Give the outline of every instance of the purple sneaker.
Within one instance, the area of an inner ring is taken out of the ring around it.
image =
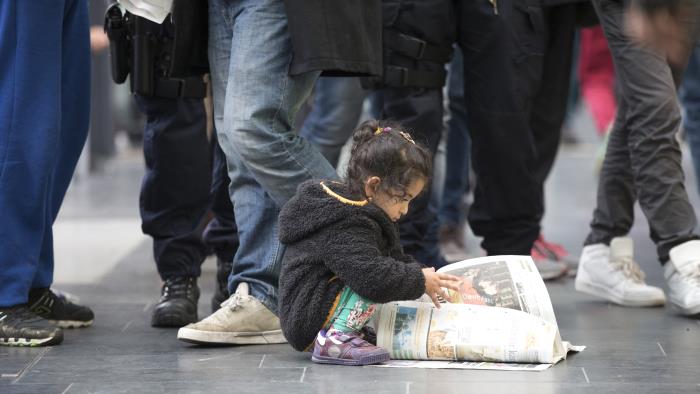
[[[326,336],[326,332],[323,330],[318,334],[316,339],[312,356],[312,361],[318,363],[344,365],[365,365],[376,364],[390,360],[389,352],[382,348],[373,345],[363,339],[356,333],[344,333],[336,331]]]

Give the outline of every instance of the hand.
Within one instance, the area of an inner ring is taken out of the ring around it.
[[[437,273],[434,268],[425,268],[422,269],[425,279],[425,292],[432,300],[435,306],[439,309],[440,305],[438,298],[440,295],[446,300],[450,298],[443,288],[451,289],[459,292],[459,284],[461,280],[459,277],[452,275],[441,273]]]

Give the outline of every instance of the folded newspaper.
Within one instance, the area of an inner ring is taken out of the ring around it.
[[[585,348],[561,340],[552,305],[546,288],[532,259],[528,256],[490,256],[467,260],[446,266],[437,271],[461,277],[460,292],[449,290],[449,303],[443,303],[439,310],[430,302],[411,301],[395,302],[382,305],[377,315],[376,328],[378,345],[390,351],[392,360],[376,366],[384,367],[442,368],[449,369],[487,369],[541,371],[564,359],[569,351],[579,352]]]

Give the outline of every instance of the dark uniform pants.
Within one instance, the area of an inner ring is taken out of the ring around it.
[[[213,170],[218,175],[212,183],[212,147],[206,133],[206,115],[203,100],[194,98],[174,99],[141,96],[135,95],[140,110],[148,117],[144,132],[144,152],[146,164],[146,173],[142,184],[140,203],[143,231],[154,239],[154,255],[159,273],[162,278],[185,276],[198,277],[201,272],[200,267],[206,256],[209,247],[202,241],[201,234],[208,211],[212,206],[216,212],[224,212],[217,215],[214,230],[208,232],[210,241],[219,239],[217,253],[232,256],[237,243],[233,211],[228,195],[228,180],[221,177],[226,175],[225,160],[214,160],[219,164]],[[222,234],[234,234],[233,238],[216,236]]]

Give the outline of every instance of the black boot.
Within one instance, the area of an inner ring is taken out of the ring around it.
[[[153,310],[151,325],[155,327],[181,327],[198,321],[197,310],[197,305],[200,293],[195,277],[179,277],[166,279],[161,291],[161,298]]]
[[[0,308],[0,345],[11,346],[46,346],[57,345],[61,343],[63,339],[63,330],[32,312],[27,305],[20,305],[9,308]]]
[[[94,315],[91,309],[85,306],[79,305],[73,302],[66,296],[57,294],[48,288],[38,288],[30,290],[29,296],[29,307],[32,312],[54,324],[62,328],[76,328],[87,327],[93,324]]]
[[[232,270],[233,262],[228,262],[217,258],[217,285],[215,293],[211,301],[212,312],[216,311],[220,308],[220,304],[230,297],[228,289],[228,279]]]

